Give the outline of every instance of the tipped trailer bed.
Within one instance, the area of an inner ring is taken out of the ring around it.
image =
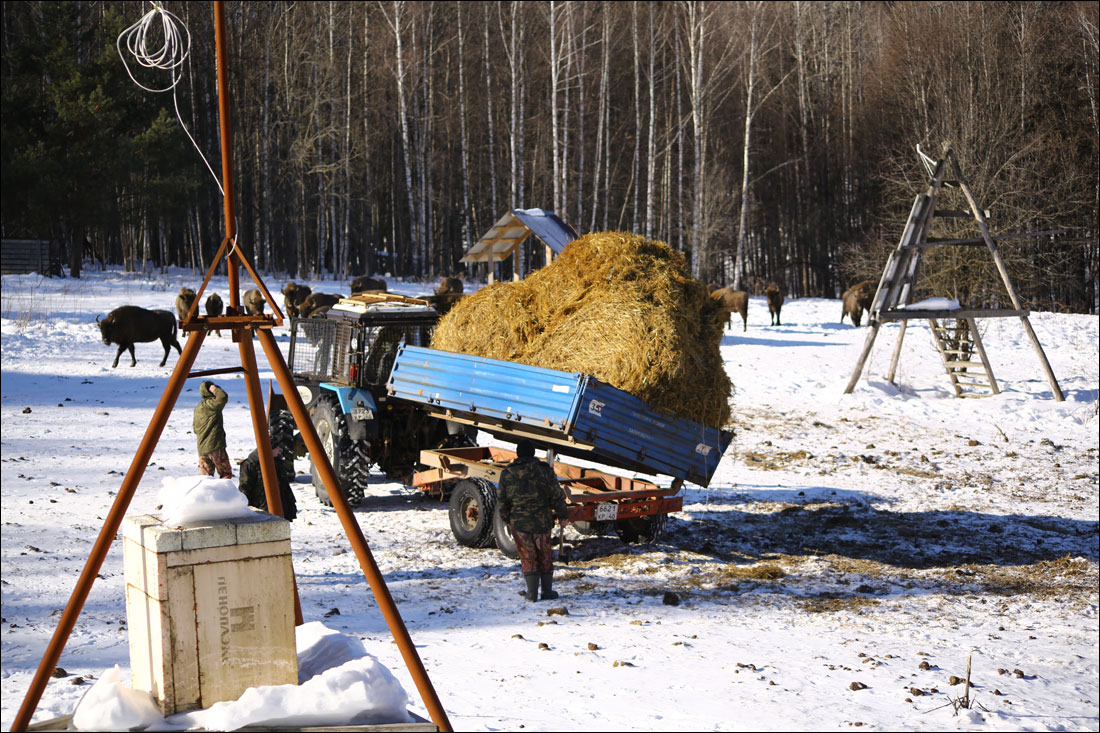
[[[508,442],[526,438],[554,447],[555,452],[645,474],[666,475],[707,487],[733,434],[660,412],[639,398],[586,375],[403,344],[395,359],[386,391],[393,398],[415,403],[435,417],[474,426]]]

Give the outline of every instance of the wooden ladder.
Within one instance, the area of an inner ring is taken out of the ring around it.
[[[973,317],[956,319],[929,319],[933,337],[947,373],[957,397],[983,397],[1000,393],[999,389]],[[980,368],[981,372],[970,370]]]

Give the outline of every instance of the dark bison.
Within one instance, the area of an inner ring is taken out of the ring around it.
[[[300,317],[312,317],[321,315],[334,305],[340,301],[344,296],[340,295],[320,293],[315,292],[310,294],[300,306]]]
[[[771,325],[781,325],[780,318],[781,309],[784,302],[784,290],[776,283],[771,281],[765,289],[765,296],[766,296],[771,316]]]
[[[208,318],[221,316],[224,310],[224,305],[222,300],[217,293],[212,293],[208,297],[205,303],[205,311]],[[215,332],[220,336],[220,329]]]
[[[312,292],[310,287],[298,284],[292,281],[286,284],[281,292],[284,296],[284,305],[288,315],[292,317],[297,317],[301,315],[300,307]]]
[[[186,287],[182,287],[179,292],[176,301],[176,310],[180,321],[184,321],[194,302],[197,294],[191,289]]]
[[[172,346],[181,354],[181,347],[176,338],[177,330],[176,317],[168,310],[149,310],[136,306],[128,305],[116,308],[101,320],[97,317],[97,322],[100,328],[103,342],[107,345],[117,343],[119,347],[111,368],[117,367],[119,358],[124,350],[128,349],[131,356],[132,367],[136,365],[134,344],[161,340],[165,353],[160,365],[164,367]]]
[[[250,289],[245,292],[243,298],[243,304],[246,313],[250,315],[260,315],[264,314],[265,300],[262,293],[258,290],[254,289]]]
[[[376,291],[387,292],[387,283],[381,278],[366,276],[361,276],[354,279],[351,284],[351,291],[353,295],[364,292],[371,291]]]
[[[743,330],[747,330],[747,315],[748,293],[744,291],[735,291],[728,288],[719,288],[711,293],[710,297],[718,303],[720,316],[724,317],[727,329],[731,324],[732,313],[738,313],[743,319]]]
[[[462,294],[464,291],[463,281],[458,277],[450,276],[442,278],[435,291],[435,295],[439,296],[446,295]]]
[[[429,303],[441,316],[445,315],[465,296],[462,292],[456,293],[446,293],[423,296]]]
[[[863,312],[870,311],[875,292],[875,284],[869,279],[852,286],[842,294],[843,307],[841,319],[842,324],[845,316],[850,317],[852,324],[856,327],[860,326]]]

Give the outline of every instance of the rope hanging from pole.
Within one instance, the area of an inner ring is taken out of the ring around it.
[[[153,93],[172,92],[173,104],[178,122],[214,179],[220,193],[224,196],[225,192],[220,181],[184,121],[178,106],[177,88],[182,78],[181,68],[190,55],[192,34],[180,18],[163,7],[160,2],[150,2],[152,8],[133,24],[121,32],[116,41],[116,47],[128,76],[142,90]],[[169,72],[169,84],[161,88],[146,85],[136,78],[123,50],[123,46],[139,67]]]

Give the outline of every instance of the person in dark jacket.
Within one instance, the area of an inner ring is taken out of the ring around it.
[[[552,566],[551,533],[556,518],[563,528],[568,516],[563,493],[557,478],[549,464],[536,458],[533,443],[525,439],[517,443],[517,458],[502,471],[499,483],[499,506],[501,518],[508,527],[514,538],[526,584],[526,599],[533,602],[539,600],[539,586],[541,581],[541,598],[545,600],[557,598],[558,594],[552,590]]]
[[[246,495],[249,506],[268,512],[267,500],[257,450],[253,450],[240,465],[239,490]],[[280,447],[276,447],[272,450],[283,510],[283,517],[292,522],[296,517],[296,501],[290,485],[294,476],[293,457],[282,457]]]
[[[232,468],[226,450],[226,440],[222,412],[228,400],[227,393],[212,382],[204,381],[200,387],[200,401],[195,407],[193,421],[193,430],[196,437],[200,471],[202,475],[213,476],[216,469],[219,478],[228,479],[233,478]]]

